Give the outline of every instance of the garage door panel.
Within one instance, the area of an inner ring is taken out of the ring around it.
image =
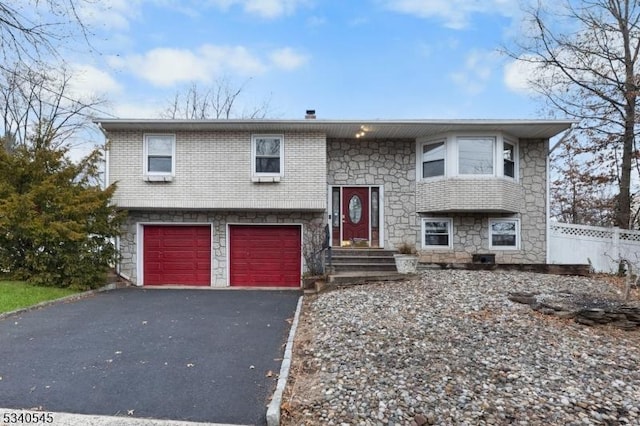
[[[168,263],[173,262],[177,262],[187,264],[192,264],[199,259],[203,260],[209,258],[209,253],[202,253],[195,251],[184,250],[182,248],[178,250],[167,250],[160,253],[160,256],[163,261]]]
[[[230,285],[255,286],[287,286],[298,287],[300,283],[301,253],[300,241],[301,231],[300,226],[288,225],[277,225],[255,226],[235,225],[230,227],[230,248],[229,252],[230,260]]]
[[[166,240],[162,246],[162,248],[169,249],[178,249],[182,248],[186,249],[191,250],[194,248],[194,244],[193,240],[178,241],[176,240],[172,241]],[[172,238],[169,236],[165,236],[165,238]]]
[[[144,278],[144,285],[161,285],[165,284],[192,285],[210,285],[211,279],[211,226],[192,225],[185,226],[165,225],[149,225],[144,227],[144,248],[143,252]]]

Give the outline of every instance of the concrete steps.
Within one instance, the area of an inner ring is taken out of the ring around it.
[[[394,251],[379,249],[364,248],[362,249],[352,249],[334,248],[332,251],[331,259],[327,259],[326,266],[330,265],[330,273],[334,274],[345,273],[358,273],[397,272],[393,255]]]

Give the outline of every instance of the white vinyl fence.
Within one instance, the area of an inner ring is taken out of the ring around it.
[[[627,259],[633,266],[636,271],[640,265],[640,231],[626,230],[615,228],[595,227],[591,226],[557,223],[551,223],[549,239],[549,262],[553,264],[591,264],[595,272],[614,273],[618,271],[618,264],[621,259]]]

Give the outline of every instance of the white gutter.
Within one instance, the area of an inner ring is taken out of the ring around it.
[[[104,172],[104,176],[103,189],[106,189],[108,187],[109,177],[109,153],[108,146],[109,140],[108,135],[106,131],[102,126],[100,122],[95,122],[101,132],[105,136],[104,153],[105,153],[104,158],[104,165],[105,169]]]

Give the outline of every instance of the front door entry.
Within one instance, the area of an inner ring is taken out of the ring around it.
[[[358,246],[358,242],[364,242],[368,244],[369,238],[369,187],[344,187],[342,193],[342,240]]]

